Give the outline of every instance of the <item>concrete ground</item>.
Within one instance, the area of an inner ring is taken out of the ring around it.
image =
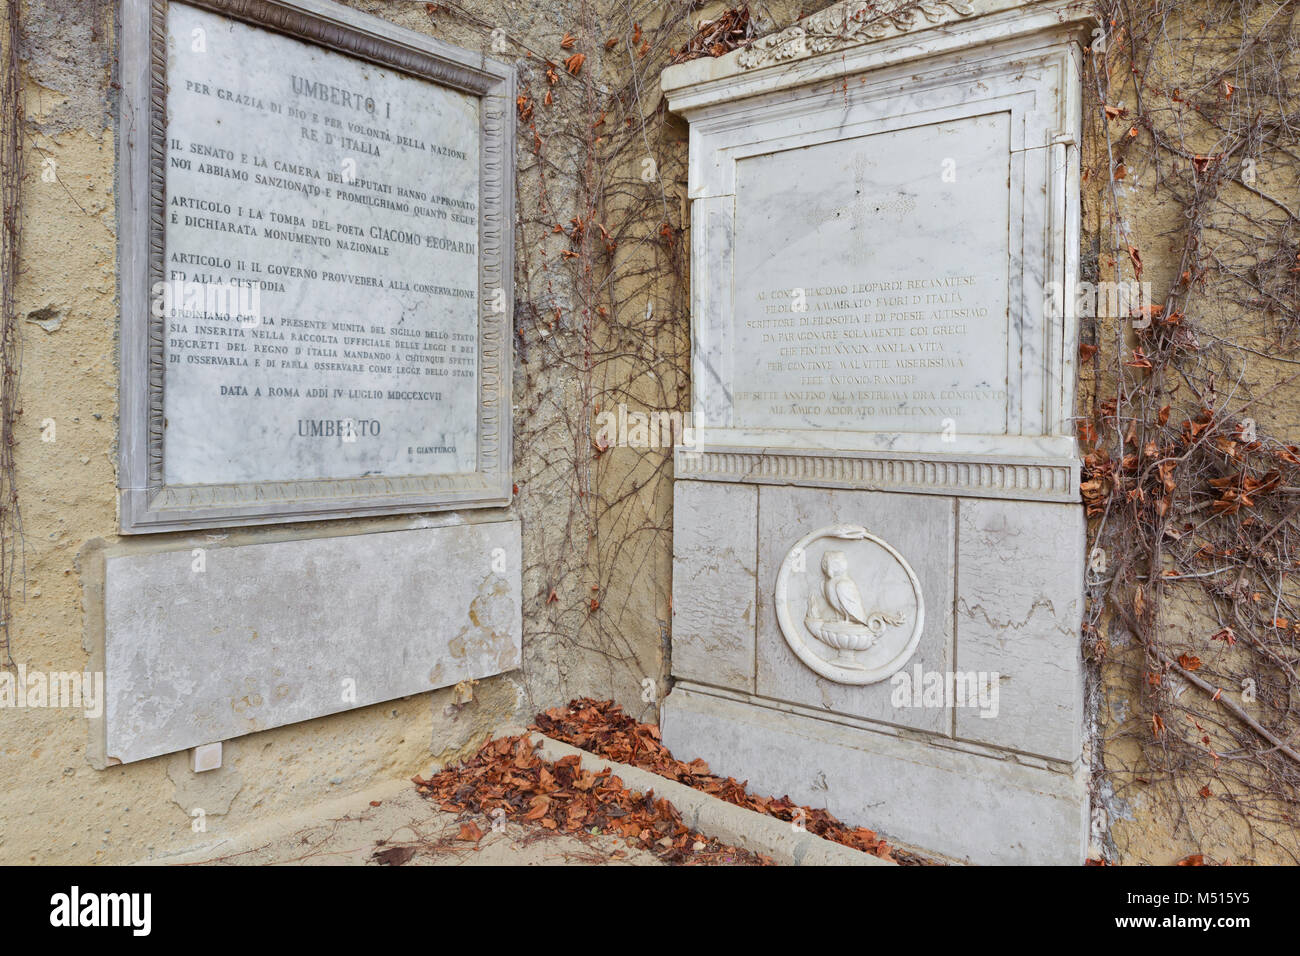
[[[531,866],[556,865],[665,865],[647,850],[631,848],[618,836],[561,834],[533,825],[506,823],[494,833],[490,821],[479,814],[450,814],[417,793],[412,783],[403,781],[310,807],[289,818],[267,820],[228,836],[215,837],[210,847],[150,862],[167,865],[379,865],[374,853],[388,851],[407,865],[479,866],[486,865]],[[457,839],[465,822],[473,822],[485,835],[477,842]]]

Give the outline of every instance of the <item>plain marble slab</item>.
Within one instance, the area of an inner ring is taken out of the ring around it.
[[[1083,512],[1078,506],[1038,502],[961,500],[958,516],[957,613],[957,666],[960,671],[999,675],[998,716],[984,719],[968,709],[957,710],[957,736],[1067,762],[1079,759],[1083,718],[1083,664],[1080,650],[1085,550]]]
[[[674,485],[672,675],[752,691],[755,661],[757,544],[756,533],[758,489],[678,480]]]
[[[711,772],[747,781],[749,792],[776,797],[787,795],[797,804],[825,808],[851,826],[864,826],[894,840],[980,865],[1080,865],[1087,847],[1089,799],[1085,772],[1079,768],[1060,771],[939,746],[927,746],[907,738],[832,723],[761,702],[748,702],[685,684],[677,686],[663,703],[661,721],[663,742],[679,760],[705,759]]]
[[[102,648],[107,697],[103,721],[107,762],[130,762],[509,671],[520,667],[521,631],[520,522],[497,522],[204,549],[106,555],[104,569],[104,626]]]

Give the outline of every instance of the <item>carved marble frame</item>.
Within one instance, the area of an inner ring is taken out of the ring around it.
[[[832,43],[824,53],[808,47],[805,24],[773,36],[762,52],[752,47],[716,61],[695,61],[666,71],[663,84],[671,109],[690,124],[689,196],[692,201],[692,404],[695,444],[675,451],[677,477],[708,480],[886,489],[920,493],[1077,502],[1079,462],[1073,425],[1078,323],[1065,304],[1074,302],[1078,268],[1082,45],[1092,21],[1064,0],[1030,4],[934,4],[934,17]],[[750,156],[1005,111],[1013,124],[1010,247],[1015,258],[1009,275],[1008,352],[1012,375],[1007,434],[958,436],[952,443],[925,433],[737,427],[731,413],[730,327],[734,315],[733,248],[737,163]],[[1061,308],[1038,323],[1030,318],[1049,281],[1061,283]],[[830,8],[824,16],[842,18],[853,13],[853,1]]]
[[[184,0],[186,5],[210,11],[471,94],[480,102],[479,357],[478,470],[469,473],[176,486],[165,484],[163,462],[163,320],[151,316],[150,291],[163,276],[167,0],[121,0],[118,187],[120,331],[119,514],[121,533],[128,534],[509,505],[511,498],[511,394],[514,216],[514,69],[508,65],[325,0]],[[489,303],[499,302],[498,289],[504,295],[505,309],[493,312]]]

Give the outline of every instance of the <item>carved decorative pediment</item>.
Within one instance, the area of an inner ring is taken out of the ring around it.
[[[742,68],[750,69],[869,42],[911,31],[919,25],[938,24],[975,14],[974,6],[965,0],[902,0],[882,9],[879,3],[868,0],[846,0],[808,17],[795,26],[760,39],[739,53],[737,61]]]

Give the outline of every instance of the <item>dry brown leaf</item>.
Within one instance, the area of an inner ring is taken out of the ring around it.
[[[1140,280],[1143,272],[1143,265],[1141,255],[1136,246],[1128,245],[1128,253],[1135,270],[1136,278]]]
[[[475,822],[471,821],[463,824],[462,825],[456,839],[460,841],[473,842],[479,842],[482,838],[484,834]]]
[[[409,861],[416,851],[416,847],[404,846],[398,846],[375,851],[371,858],[381,865],[394,866],[401,866]]]

